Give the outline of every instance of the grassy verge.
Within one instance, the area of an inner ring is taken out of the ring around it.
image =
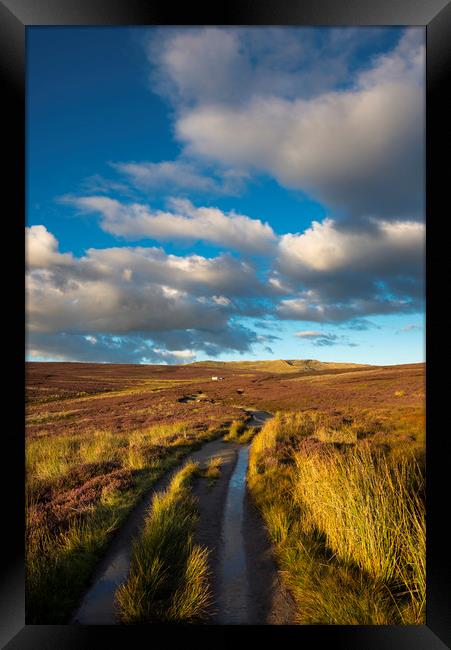
[[[118,527],[143,494],[167,471],[179,463],[191,450],[222,433],[211,430],[192,432],[183,423],[121,434],[104,431],[76,436],[68,435],[29,439],[26,444],[27,480],[26,545],[26,624],[56,624],[67,623],[100,558]]]
[[[370,432],[376,425],[367,420],[337,423],[317,414],[292,413],[278,415],[264,426],[252,443],[248,479],[251,492],[261,512],[273,542],[280,570],[295,599],[298,624],[422,624],[425,616],[425,533],[424,484],[421,449],[412,444],[392,438],[386,421],[383,443],[377,445]]]
[[[116,600],[119,606],[121,620],[125,623],[148,623],[157,622],[172,623],[193,622],[203,617],[210,601],[210,589],[208,579],[207,550],[193,543],[193,536],[197,515],[196,501],[190,490],[190,481],[199,469],[196,463],[188,463],[176,474],[167,490],[155,496],[142,533],[133,548],[130,573],[128,579],[117,591]]]

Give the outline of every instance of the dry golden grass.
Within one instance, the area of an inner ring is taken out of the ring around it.
[[[218,435],[213,429],[194,433],[183,423],[173,425],[165,424],[127,433],[119,434],[106,430],[80,434],[30,438],[26,440],[27,495],[26,590],[28,623],[65,623],[75,605],[109,539],[142,493],[146,490],[166,471],[175,465],[195,446]]]
[[[220,476],[223,460],[220,456],[216,456],[211,458],[208,462],[205,468],[199,472],[200,476],[208,479],[209,485],[213,485],[214,483]]]
[[[190,482],[199,469],[195,463],[188,463],[174,476],[169,487],[165,492],[156,494],[142,533],[133,548],[130,573],[128,579],[117,591],[116,597],[120,610],[121,621],[125,623],[141,623],[158,622],[173,623],[192,622],[201,618],[205,614],[211,598],[208,576],[208,550],[193,543],[194,528],[197,517],[196,502],[190,490]]]
[[[231,424],[228,432],[224,435],[223,440],[229,442],[236,442],[240,444],[246,444],[252,439],[255,434],[256,430],[254,426],[248,427],[245,422],[238,420],[234,420]]]
[[[260,509],[274,544],[280,568],[296,600],[298,623],[378,624],[423,623],[425,614],[425,520],[423,460],[420,444],[414,438],[405,440],[406,423],[373,420],[368,416],[339,424],[322,413],[287,413],[278,415],[266,424],[253,441],[250,457],[249,486],[256,503]]]
[[[237,399],[244,400],[249,407],[271,411],[293,409],[305,411],[302,415],[280,415],[254,441],[255,449],[266,444],[263,463],[256,457],[258,479],[254,483],[260,490],[276,538],[284,539],[288,570],[307,562],[303,549],[316,558],[325,553],[320,563],[323,574],[309,574],[330,584],[339,574],[345,587],[348,567],[344,568],[327,554],[324,532],[310,549],[311,536],[293,530],[302,517],[291,512],[301,507],[290,491],[278,489],[287,483],[292,491],[298,441],[305,438],[320,446],[361,445],[366,440],[382,451],[389,449],[391,458],[403,458],[407,447],[417,450],[420,460],[424,442],[424,364],[382,368],[342,367],[338,364],[318,365],[315,361],[281,362],[277,365],[219,364],[217,371],[207,364],[188,366],[132,366],[96,364],[37,363],[27,364],[27,623],[64,623],[113,533],[142,492],[198,444],[211,438],[224,423],[241,417]],[[385,601],[375,612],[368,603],[359,608],[359,620],[381,620],[380,611],[388,612]],[[237,423],[228,431],[231,441],[248,442],[254,432]],[[299,570],[292,590],[296,591],[307,574]],[[188,393],[203,401],[183,403],[178,400]],[[350,589],[344,601],[361,598],[361,592]],[[337,617],[329,599],[327,621]],[[226,380],[212,383],[210,375],[223,375]],[[302,561],[292,560],[293,547]],[[316,616],[313,604],[310,610],[311,620]],[[349,611],[349,620],[354,622],[356,616]],[[364,573],[356,564],[357,575]],[[392,613],[386,620],[396,620]],[[269,499],[273,487],[276,493]]]

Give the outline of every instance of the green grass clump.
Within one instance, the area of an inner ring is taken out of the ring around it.
[[[214,483],[220,476],[223,459],[219,455],[214,457],[210,458],[205,468],[199,472],[200,476],[208,479],[208,485],[212,486]]]
[[[231,424],[228,431],[222,440],[229,442],[236,442],[240,444],[245,444],[251,440],[255,434],[255,427],[247,427],[245,423],[238,420],[234,420]]]
[[[237,441],[244,432],[246,427],[243,421],[238,420],[234,420],[230,425],[229,430],[226,434],[223,439],[226,441]]]
[[[130,574],[128,580],[115,592],[122,622],[127,623],[147,623],[158,622],[173,623],[190,622],[201,619],[205,614],[210,601],[210,588],[208,580],[207,550],[193,543],[193,534],[197,516],[196,503],[189,486],[191,480],[198,470],[198,464],[189,463],[176,474],[167,490],[155,496],[142,533],[133,546]]]
[[[353,433],[367,429],[367,423],[346,422],[341,426],[318,414],[288,413],[279,415],[265,424],[251,446],[248,483],[253,499],[261,512],[274,546],[280,571],[296,602],[297,622],[303,624],[422,624],[425,616],[425,521],[423,473],[421,457],[415,444],[385,448],[372,443],[368,438],[361,440]]]

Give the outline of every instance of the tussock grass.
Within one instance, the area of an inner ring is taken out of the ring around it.
[[[210,486],[214,484],[215,480],[217,480],[220,476],[223,460],[220,456],[216,456],[209,459],[207,466],[199,472],[200,476],[208,479],[208,483]]]
[[[229,430],[224,436],[224,441],[237,441],[244,432],[246,427],[244,422],[239,420],[234,420],[230,425]]]
[[[265,425],[254,439],[251,449],[249,469],[249,487],[274,543],[280,570],[297,603],[297,618],[299,623],[378,624],[423,623],[425,614],[425,527],[424,482],[422,459],[415,444],[380,446],[371,441],[368,421],[345,421],[341,426],[320,414],[289,413],[279,414]],[[383,427],[385,434],[390,430],[386,421]]]
[[[254,436],[256,432],[256,428],[253,426],[251,426],[246,428],[246,429],[237,440],[240,444],[245,444],[251,441]]]
[[[118,434],[107,430],[98,430],[76,435],[64,435],[29,438],[26,442],[26,472],[29,491],[33,492],[40,487],[49,486],[58,479],[60,483],[73,467],[83,464],[110,462],[117,462],[121,467],[133,469],[142,469],[149,466],[149,460],[157,447],[163,447],[167,450],[193,442],[194,438],[186,424],[182,422],[169,425],[155,425],[146,429]]]
[[[32,491],[36,483],[40,482],[49,482],[65,474],[73,463],[72,459],[78,446],[78,442],[73,437],[60,437],[56,438],[46,437],[26,441],[26,472],[29,489]]]
[[[225,441],[232,442],[236,442],[240,444],[245,444],[251,440],[255,434],[255,427],[247,427],[245,422],[239,420],[235,420],[230,424],[229,430],[226,434],[223,439]]]
[[[366,445],[343,451],[328,449],[320,454],[310,451],[295,454],[296,469],[293,490],[294,497],[304,508],[304,520],[308,529],[316,528],[325,534],[328,546],[342,558],[355,563],[373,577],[390,581],[404,578],[404,567],[418,568],[417,576],[422,565],[417,562],[425,548],[424,529],[420,522],[424,516],[424,505],[419,495],[422,491],[422,474],[418,464],[414,459],[403,457],[393,459],[380,451],[376,452]]]
[[[71,520],[66,528],[55,531],[46,526],[35,526],[27,525],[26,554],[26,622],[51,624],[66,622],[100,557],[113,532],[124,518],[134,501],[134,493],[123,494],[113,491],[98,507],[93,509],[83,517]]]
[[[89,433],[31,438],[26,440],[26,502],[26,618],[28,624],[49,624],[66,623],[112,535],[142,494],[146,490],[196,446],[217,436],[218,432],[213,429],[193,434],[184,422],[173,425],[154,426],[145,430],[118,434],[106,430]],[[99,481],[99,487],[88,485]]]
[[[62,420],[71,419],[77,415],[78,411],[76,410],[64,410],[66,411],[57,412],[53,413],[47,412],[30,415],[26,415],[26,425],[41,424],[46,424]]]
[[[208,579],[207,550],[193,543],[193,533],[197,517],[196,502],[189,488],[190,481],[198,471],[198,464],[188,463],[176,474],[167,490],[155,496],[142,533],[133,548],[130,573],[128,579],[117,591],[116,598],[119,607],[121,620],[125,623],[165,622],[170,623],[190,622],[202,618],[205,614],[210,601],[210,589]]]

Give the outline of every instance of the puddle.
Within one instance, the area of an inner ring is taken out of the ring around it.
[[[128,573],[131,557],[130,548],[120,550],[89,592],[84,600],[72,623],[90,625],[110,625],[118,623],[115,617],[114,599],[114,595],[117,588],[125,579]]]
[[[248,462],[249,447],[245,446],[239,450],[237,463],[233,475],[230,479],[222,527],[222,547],[220,573],[220,586],[217,603],[219,611],[218,624],[244,624],[248,622],[248,594],[249,590],[246,567],[246,557],[242,526],[243,526],[244,498],[246,486],[246,474]]]
[[[246,565],[246,552],[243,534],[244,502],[249,451],[249,446],[239,447],[237,463],[229,482],[222,524],[222,541],[219,571],[219,586],[217,603],[219,610],[218,624],[247,624],[250,619],[249,598],[250,590]],[[133,538],[139,534],[154,492],[165,488],[169,482],[171,473],[160,480],[133,511],[116,536],[110,548],[101,562],[91,585],[70,623],[90,625],[106,625],[117,624],[114,598],[117,587],[125,581],[129,570]],[[207,443],[184,459],[204,463],[217,454],[234,453],[231,444],[218,439]],[[254,411],[247,409],[252,418],[248,424],[259,427],[273,415],[262,411]]]
[[[262,427],[266,421],[272,418],[274,416],[270,413],[265,411],[261,411],[250,409],[246,409],[246,412],[251,415],[251,419],[247,423],[248,426]]]

